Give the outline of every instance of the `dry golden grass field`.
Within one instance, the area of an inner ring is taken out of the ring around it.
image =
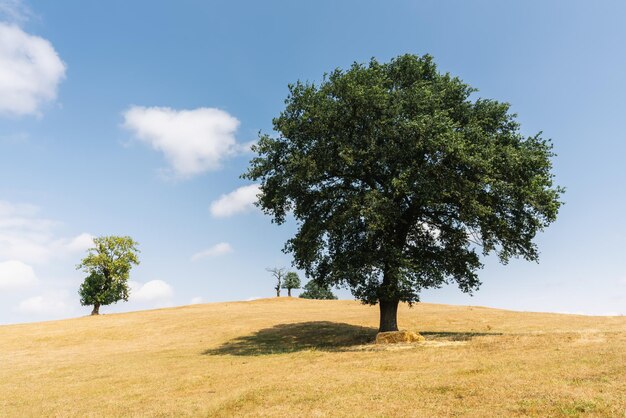
[[[351,301],[315,301],[284,297],[246,302],[203,304],[177,308],[0,327],[0,416],[302,416],[466,416],[471,417],[552,416],[626,416],[626,317],[602,317],[514,312],[487,308],[426,304],[400,308],[399,317],[400,328],[420,331],[427,341],[410,345],[373,345],[379,310]]]

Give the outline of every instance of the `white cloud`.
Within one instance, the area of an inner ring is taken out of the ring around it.
[[[4,291],[18,289],[27,288],[36,284],[37,280],[36,276],[32,267],[20,261],[14,260],[8,260],[10,261],[0,262],[0,291]]]
[[[424,231],[431,236],[434,240],[438,240],[441,234],[441,230],[438,228],[434,226],[428,224],[424,222],[421,222],[421,226]]]
[[[63,247],[70,253],[77,253],[85,251],[90,248],[94,246],[93,239],[94,238],[91,234],[83,233],[69,240],[63,241],[65,240],[61,240]]]
[[[188,177],[220,168],[222,160],[226,157],[240,152],[240,147],[237,143],[234,135],[239,125],[239,120],[222,110],[214,108],[199,108],[191,110],[177,110],[166,107],[149,107],[133,106],[124,112],[124,127],[133,132],[136,137],[159,151],[163,152],[174,173],[180,177]]]
[[[191,299],[190,304],[200,304],[204,302],[204,299],[201,297],[195,297]]]
[[[28,263],[43,263],[55,258],[60,258],[82,252],[93,245],[92,236],[84,233],[74,237],[57,237],[54,230],[60,223],[39,216],[39,210],[36,206],[25,204],[14,204],[4,201],[0,201],[0,259],[8,259],[17,260]]]
[[[233,252],[233,248],[230,244],[225,242],[221,242],[209,248],[194,254],[191,258],[192,261],[196,261],[204,258],[213,257],[224,255]]]
[[[161,280],[153,280],[143,284],[135,282],[128,282],[131,287],[130,300],[132,301],[143,302],[166,301],[170,299],[173,295],[173,289],[169,284]]]
[[[12,22],[22,22],[26,21],[30,17],[32,13],[30,10],[22,0],[0,0],[0,18]]]
[[[261,192],[258,183],[238,188],[230,193],[222,195],[219,199],[211,203],[210,208],[211,214],[215,217],[229,217],[235,214],[247,212],[254,210],[254,204],[257,200],[257,195]]]
[[[16,25],[0,22],[0,113],[17,115],[36,114],[41,105],[56,98],[58,85],[65,75],[65,65],[49,41],[40,37],[28,34]],[[4,2],[0,6],[4,14],[17,13],[12,11],[19,10],[14,7],[18,2]]]
[[[50,292],[41,295],[22,300],[18,306],[17,311],[24,314],[35,315],[59,315],[67,313],[70,310],[67,302],[67,292]]]
[[[239,152],[243,154],[252,152],[252,149],[251,149],[253,145],[257,144],[257,140],[256,139],[245,143],[243,143],[239,144],[238,147]]]
[[[17,215],[19,214],[23,216],[34,216],[39,213],[39,209],[37,206],[29,204],[15,204],[5,201],[0,201],[0,218],[5,217]]]

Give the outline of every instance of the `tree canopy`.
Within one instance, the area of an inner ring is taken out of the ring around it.
[[[132,265],[139,265],[137,243],[128,236],[105,236],[94,238],[94,247],[88,250],[88,254],[77,267],[89,274],[79,288],[80,301],[83,306],[94,305],[92,315],[97,315],[101,305],[108,305],[122,300],[127,301],[129,296],[128,280]]]
[[[285,275],[284,280],[282,287],[283,289],[287,289],[288,293],[288,296],[291,296],[291,290],[294,289],[299,289],[301,285],[300,279],[297,273],[292,271],[290,271]]]
[[[327,286],[318,285],[314,280],[310,280],[304,287],[304,291],[298,296],[301,298],[309,299],[332,300],[336,300],[337,298]]]
[[[465,293],[480,288],[477,272],[482,266],[480,255],[495,253],[504,264],[513,256],[535,261],[539,253],[533,237],[556,219],[563,189],[553,184],[551,142],[538,134],[524,137],[509,104],[473,96],[476,90],[450,74],[439,72],[431,56],[402,55],[385,64],[373,59],[367,65],[355,63],[347,70],[335,69],[318,84],[298,81],[290,86],[285,108],[272,122],[276,136],[262,134],[252,150],[257,153],[244,177],[260,182],[259,206],[280,225],[291,212],[299,225],[296,235],[285,244],[285,251],[293,253],[295,266],[320,283],[349,286],[356,298],[368,304],[381,303],[381,331],[396,330],[397,302],[419,302],[419,291],[453,282]]]

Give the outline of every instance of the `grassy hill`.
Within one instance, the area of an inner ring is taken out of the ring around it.
[[[169,416],[173,415],[218,416],[246,415],[295,416],[626,416],[626,317],[595,317],[506,311],[486,308],[427,304],[399,308],[400,328],[418,330],[428,341],[416,345],[373,346],[378,316],[377,308],[350,301],[318,301],[284,298],[243,302],[196,305],[177,308],[0,327],[0,416]]]

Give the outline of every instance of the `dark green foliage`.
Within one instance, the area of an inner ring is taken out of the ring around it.
[[[299,289],[301,285],[301,283],[298,274],[295,272],[289,272],[285,275],[284,280],[282,284],[282,288],[288,290],[288,296],[291,296],[291,290],[294,289]]]
[[[347,71],[336,69],[318,85],[299,82],[291,86],[285,109],[273,122],[277,137],[262,135],[253,149],[257,154],[244,177],[261,183],[259,206],[278,223],[283,223],[290,210],[298,223],[298,232],[285,244],[285,251],[293,253],[296,266],[318,282],[330,285],[347,285],[358,299],[371,304],[381,301],[418,301],[420,290],[455,282],[463,292],[471,292],[480,286],[477,272],[481,267],[480,254],[495,253],[504,264],[513,256],[537,261],[539,252],[532,239],[556,219],[563,189],[554,185],[551,170],[552,144],[539,134],[528,137],[522,136],[515,114],[510,113],[509,104],[487,99],[473,99],[469,97],[476,90],[455,77],[439,73],[430,56],[403,55],[385,64],[372,59],[368,65],[355,64]]]
[[[84,282],[80,285],[79,294],[81,298],[80,303],[84,306],[89,306],[97,304],[102,305],[108,305],[121,300],[127,301],[129,296],[129,290],[127,282],[118,280],[107,281],[104,275],[93,272],[85,278]]]
[[[128,280],[130,271],[133,265],[139,265],[137,243],[129,237],[106,236],[94,238],[94,247],[88,250],[88,254],[76,268],[81,269],[89,274],[79,288],[79,293],[82,305],[94,305],[93,314],[98,314],[100,305],[108,305],[122,300],[127,301],[129,296]]]
[[[300,298],[311,299],[322,299],[333,300],[337,299],[337,298],[328,287],[325,287],[318,284],[313,280],[310,280],[304,287],[304,291],[299,296]]]

